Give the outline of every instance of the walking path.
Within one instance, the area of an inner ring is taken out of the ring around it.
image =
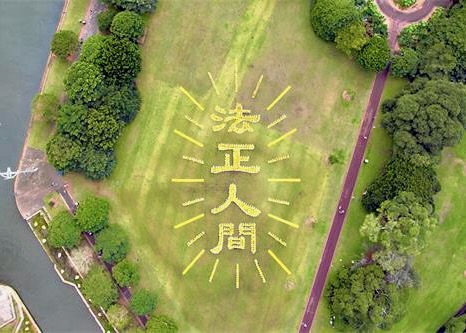
[[[310,331],[326,281],[331,264],[346,216],[358,175],[365,153],[369,136],[378,110],[382,94],[389,72],[388,66],[385,70],[377,74],[375,78],[367,107],[365,112],[351,160],[345,179],[338,204],[324,249],[303,316],[299,329],[299,333],[308,333]],[[389,28],[390,46],[393,52],[397,49],[397,44],[396,40],[401,29],[408,24],[422,19],[430,14],[436,5],[447,6],[452,2],[445,0],[435,0],[426,2],[418,10],[407,13],[404,13],[395,8],[390,0],[376,0],[377,4],[384,14],[389,22]]]

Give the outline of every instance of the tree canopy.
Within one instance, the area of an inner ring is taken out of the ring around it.
[[[107,309],[118,299],[118,292],[116,287],[113,283],[108,273],[104,271],[101,267],[95,265],[84,278],[82,282],[82,289],[83,293],[87,299],[90,299],[92,303],[102,307],[102,308]]]
[[[95,35],[91,36],[85,40],[82,46],[80,54],[79,61],[90,63],[95,63],[107,38],[110,37],[100,34]]]
[[[361,16],[353,1],[349,0],[316,0],[311,9],[311,22],[314,32],[321,38],[328,41],[334,41],[339,30],[348,26],[357,21],[361,21]]]
[[[57,129],[59,133],[65,135],[70,138],[81,143],[85,143],[87,140],[86,134],[87,130],[86,121],[88,113],[88,109],[84,106],[79,104],[71,104],[67,103],[60,108],[57,119]]]
[[[412,192],[400,192],[397,196],[390,200],[383,202],[377,211],[378,215],[372,214],[367,215],[360,229],[361,235],[368,238],[371,242],[381,244],[386,250],[413,256],[418,255],[424,246],[427,235],[437,226],[438,220],[432,216],[432,207],[426,205],[420,202]]]
[[[157,3],[157,0],[104,0],[107,4],[112,5],[118,8],[125,10],[129,10],[134,11],[140,13],[152,12],[155,8]]]
[[[125,287],[134,286],[138,284],[140,278],[138,266],[127,259],[124,259],[114,266],[112,270],[112,274],[115,280],[119,286]]]
[[[91,146],[87,146],[83,151],[80,161],[80,168],[84,173],[87,177],[93,180],[100,180],[105,178],[109,176],[113,170],[116,164],[116,160],[115,155],[113,151],[106,151],[98,150]]]
[[[452,146],[459,142],[466,126],[466,89],[461,85],[441,80],[421,80],[412,85],[399,96],[391,107],[384,107],[383,125],[393,137],[395,154],[403,154],[409,156],[416,154],[425,155],[438,155],[445,146]]]
[[[346,54],[348,56],[354,55],[358,52],[368,43],[369,39],[365,27],[361,21],[356,21],[348,26],[343,28],[338,31],[335,39],[336,47]]]
[[[133,120],[140,108],[140,100],[138,92],[134,84],[129,84],[121,87],[113,86],[108,87],[102,99],[101,103],[109,109],[117,119],[121,120],[125,123],[129,123]]]
[[[122,305],[118,304],[114,304],[109,307],[109,308],[106,313],[110,323],[119,331],[123,331],[128,327],[131,322],[131,317],[128,310]]]
[[[88,114],[86,121],[87,122],[86,135],[88,142],[97,149],[109,151],[113,149],[114,145],[121,133],[122,123],[114,117],[110,109],[106,107],[98,109],[91,109]]]
[[[104,39],[93,61],[101,70],[108,84],[124,85],[130,83],[135,79],[141,68],[141,62],[140,51],[137,45],[127,39],[122,39],[112,36]]]
[[[142,36],[144,31],[143,22],[141,16],[131,11],[126,10],[117,14],[114,18],[112,22],[110,30],[112,34],[120,38],[126,38],[130,40],[135,41]]]
[[[395,322],[400,319],[404,311],[404,302],[405,296],[403,290],[399,290],[385,281],[383,271],[378,265],[372,264],[372,265],[350,268],[340,268],[335,278],[330,283],[326,291],[326,295],[331,313],[335,316],[335,324],[339,329],[348,330],[348,327],[358,331],[369,331],[375,328],[388,329]]]
[[[392,60],[392,64],[390,68],[391,74],[396,77],[404,77],[413,78],[417,71],[419,64],[419,58],[417,54],[414,50],[407,48],[401,49],[399,54],[395,55]]]
[[[101,253],[103,260],[109,263],[113,263],[121,261],[125,257],[129,250],[129,241],[127,236],[124,230],[118,225],[109,225],[109,226],[100,231],[96,236],[96,240],[95,247],[97,252]]]
[[[72,31],[66,30],[62,30],[54,34],[51,44],[51,51],[60,58],[65,59],[76,51],[78,46],[78,37],[76,33]]]
[[[80,231],[75,222],[74,217],[70,215],[67,211],[62,211],[55,216],[52,221],[48,230],[47,239],[50,245],[57,248],[61,247],[70,248],[75,246],[79,243],[80,239]]]
[[[56,133],[46,145],[46,152],[49,163],[55,167],[58,170],[66,172],[76,169],[79,164],[79,161],[81,153],[81,147],[78,142],[74,141],[68,137],[62,134]]]
[[[111,7],[109,7],[109,8],[98,14],[97,19],[98,27],[100,32],[105,33],[109,33],[112,22],[115,16],[118,12],[115,8]],[[93,35],[96,36],[100,36],[98,35]]]
[[[419,200],[423,203],[433,205],[433,195],[440,190],[440,184],[436,176],[436,173],[431,164],[416,164],[413,159],[407,158],[394,158],[384,168],[377,178],[370,184],[362,198],[362,203],[365,209],[370,212],[375,212],[385,200],[389,200],[393,198],[403,191],[414,193]]]
[[[135,292],[132,297],[130,303],[130,307],[132,311],[138,315],[146,315],[152,313],[155,309],[157,303],[157,299],[156,295],[149,291],[145,289],[140,289]]]
[[[71,101],[81,103],[89,103],[94,101],[99,97],[103,82],[103,77],[98,67],[90,63],[80,61],[76,61],[66,72],[64,80],[65,90]]]
[[[94,196],[90,195],[81,201],[77,209],[76,215],[77,223],[81,230],[86,231],[92,232],[96,232],[104,228],[108,223],[108,215],[110,206],[107,200]]]
[[[371,40],[362,48],[357,57],[359,64],[366,69],[373,71],[382,71],[387,65],[390,60],[391,55],[389,45],[388,47],[387,39],[377,35],[369,39]]]

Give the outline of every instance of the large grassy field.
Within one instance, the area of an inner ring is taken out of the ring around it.
[[[112,221],[121,225],[129,232],[132,245],[131,256],[142,265],[142,286],[155,290],[160,296],[158,312],[174,316],[183,331],[200,331],[217,332],[292,331],[296,329],[322,251],[322,247],[339,194],[346,165],[330,166],[327,161],[329,154],[336,149],[343,149],[348,162],[374,75],[364,72],[328,44],[315,37],[309,25],[309,0],[289,1],[270,0],[252,1],[198,1],[166,0],[159,3],[156,13],[148,20],[148,34],[143,50],[143,69],[137,80],[143,107],[134,122],[126,128],[117,148],[118,165],[113,175],[105,182],[91,183],[76,175],[68,176],[79,199],[90,190],[107,197],[112,201]],[[254,256],[248,251],[249,241],[245,250],[226,250],[216,256],[208,251],[217,244],[218,223],[256,222],[257,232],[257,252]],[[217,105],[230,110],[238,102],[261,116],[261,123],[252,125],[255,132],[239,135],[224,131],[213,133],[211,116]],[[252,157],[243,165],[260,165],[262,170],[256,175],[226,173],[212,176],[210,166],[224,164],[224,154],[216,149],[218,143],[255,143],[255,150],[241,153]],[[250,219],[234,206],[215,216],[209,210],[226,200],[229,183],[237,184],[239,198],[259,208],[262,215]],[[206,183],[190,184],[172,183],[171,178],[204,178]],[[175,128],[205,144],[201,148],[175,135]],[[267,144],[294,128],[298,129],[297,133],[268,149]],[[206,110],[201,111],[180,91],[179,86],[185,87]],[[295,229],[266,217],[270,213],[291,221],[300,227]],[[268,249],[272,250],[291,271],[290,276],[267,254]],[[182,271],[203,248],[206,252],[184,277]],[[200,214],[205,214],[204,218],[176,230],[174,225]],[[292,88],[269,112],[266,108],[289,84]],[[268,178],[301,178],[301,183],[269,183]],[[252,261],[257,258],[268,282],[263,284]],[[203,230],[207,235],[188,248],[186,242]],[[206,201],[184,208],[180,203],[204,196]],[[266,162],[281,154],[290,154],[290,159],[272,164]],[[268,197],[291,201],[289,206],[267,203]],[[285,248],[266,234],[270,230],[287,242]],[[271,130],[266,125],[283,114],[288,117]],[[255,100],[250,97],[261,74],[264,78]],[[204,165],[182,160],[184,154],[204,160]],[[235,288],[235,264],[240,266],[240,289]],[[216,258],[220,260],[213,282],[208,281]],[[342,94],[346,89],[355,95],[352,101],[343,101]],[[207,72],[212,73],[219,90],[218,96],[210,82]],[[186,114],[204,126],[201,130],[185,119]],[[238,90],[235,94],[235,66]]]
[[[434,332],[466,301],[466,279],[464,279],[466,245],[464,241],[466,232],[462,226],[466,216],[463,191],[465,184],[466,138],[455,148],[445,150],[439,170],[439,178],[442,185],[442,190],[435,200],[441,223],[430,238],[427,247],[415,261],[414,266],[419,276],[420,286],[412,291],[407,306],[407,313],[403,320],[392,327],[391,332]],[[373,131],[369,142],[367,156],[369,163],[363,167],[359,176],[355,191],[355,198],[350,207],[347,221],[342,233],[332,269],[329,276],[333,276],[340,266],[359,259],[366,247],[359,233],[359,229],[366,214],[360,202],[361,195],[365,189],[378,174],[388,159],[391,153],[391,142],[385,130],[380,127],[381,114],[379,114],[376,127]],[[321,300],[313,330],[317,332],[332,332],[336,331],[329,325],[329,313],[325,299]],[[391,97],[400,91],[404,85],[404,81],[389,79],[384,94],[384,99]]]

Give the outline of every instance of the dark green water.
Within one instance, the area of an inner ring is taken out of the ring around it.
[[[63,4],[63,0],[0,0],[0,170],[4,171],[9,166],[16,167],[23,143],[30,116],[30,101],[37,91],[48,54],[50,40],[55,30]],[[5,283],[15,288],[44,332],[99,332],[98,327],[74,289],[61,283],[50,262],[24,221],[20,217],[16,209],[13,193],[13,182],[0,179],[0,282]]]

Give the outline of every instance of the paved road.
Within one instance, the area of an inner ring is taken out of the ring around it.
[[[393,6],[393,0],[376,0],[377,4],[382,12],[387,16],[399,22],[413,23],[421,20],[430,14],[432,10],[436,7],[447,7],[451,4],[452,0],[426,0],[420,8],[414,11],[401,11],[397,8]]]
[[[299,330],[300,333],[305,333],[309,332],[324,288],[327,276],[344,222],[361,164],[363,160],[367,143],[375,118],[385,83],[388,76],[388,68],[382,72],[378,73],[375,79],[369,101],[360,130],[357,141],[338,204],[332,223],[318,269]]]

